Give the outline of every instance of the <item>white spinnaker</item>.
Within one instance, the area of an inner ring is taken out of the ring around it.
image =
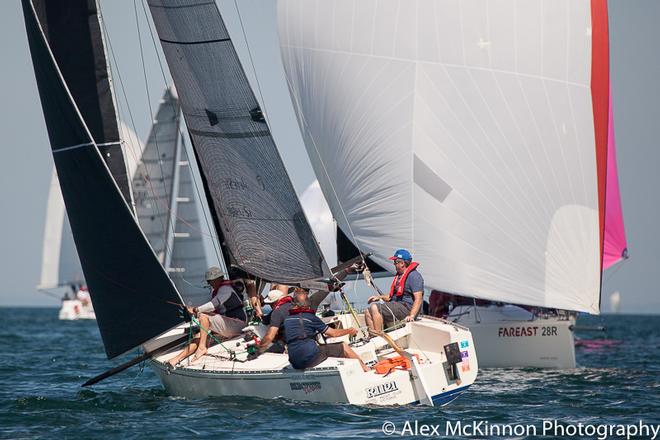
[[[463,1],[451,0],[280,0],[278,13],[283,60],[294,105],[315,172],[337,222],[362,251],[374,253],[376,261],[388,268],[385,259],[396,248],[409,248],[420,265],[428,287],[491,300],[599,313],[600,286],[599,225],[594,123],[590,86],[591,64],[591,21],[589,0]]]
[[[84,278],[65,211],[64,203],[55,169],[53,169],[50,184],[44,232],[44,238],[42,254],[42,264],[40,281],[37,288],[42,290],[51,289],[72,284],[78,285],[84,283]]]

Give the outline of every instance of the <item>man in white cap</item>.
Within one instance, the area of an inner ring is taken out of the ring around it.
[[[172,367],[195,352],[193,362],[207,353],[208,330],[225,338],[229,338],[239,335],[246,324],[247,320],[243,299],[239,293],[235,290],[233,281],[225,279],[225,275],[219,267],[212,267],[207,270],[205,278],[211,288],[211,301],[197,307],[187,307],[188,312],[198,318],[201,330],[195,337],[189,346],[177,356],[168,362]]]
[[[289,311],[293,306],[293,298],[286,293],[281,289],[273,288],[268,294],[264,301],[265,304],[269,304],[273,310],[269,316],[268,329],[266,334],[262,339],[259,345],[259,350],[263,352],[267,350],[270,352],[280,353],[284,353],[284,344],[278,341],[278,333],[282,327],[284,320],[289,316]],[[269,349],[272,342],[274,344]]]

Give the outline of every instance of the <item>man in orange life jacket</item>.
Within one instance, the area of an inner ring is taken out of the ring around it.
[[[411,253],[404,249],[398,249],[390,259],[394,262],[396,273],[388,295],[375,295],[368,298],[370,305],[365,312],[365,320],[370,331],[380,333],[384,327],[390,327],[395,323],[402,320],[409,322],[416,318],[421,309],[423,301],[424,281],[422,275],[417,271],[418,263],[413,262]]]
[[[198,359],[207,353],[208,330],[225,338],[229,338],[239,335],[246,324],[247,316],[244,307],[243,299],[234,287],[234,281],[224,279],[224,274],[219,267],[210,267],[206,273],[206,279],[212,291],[211,301],[197,307],[187,307],[189,313],[193,316],[197,316],[202,329],[185,349],[176,357],[168,361],[172,368],[180,362],[195,352],[194,360]]]

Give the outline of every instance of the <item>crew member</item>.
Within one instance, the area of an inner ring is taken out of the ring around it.
[[[421,310],[423,299],[424,281],[422,276],[417,269],[419,264],[412,261],[412,256],[410,252],[404,249],[398,249],[390,259],[394,262],[396,273],[388,295],[375,295],[368,298],[370,305],[365,311],[365,320],[370,333],[382,333],[383,325],[387,328],[399,321],[405,320],[407,322],[413,321]]]
[[[208,330],[224,338],[231,338],[240,334],[246,323],[247,319],[243,299],[234,287],[234,282],[230,280],[225,280],[225,276],[219,267],[212,267],[207,270],[205,278],[211,289],[211,301],[197,307],[187,307],[188,312],[198,318],[201,329],[188,346],[177,356],[168,362],[173,367],[181,361],[194,353],[193,362],[207,353]]]
[[[308,293],[306,289],[297,288],[295,293],[296,298],[294,307],[289,311],[289,315],[284,321],[283,325],[290,363],[294,368],[299,369],[311,368],[321,363],[330,357],[357,359],[365,372],[370,370],[346,343],[318,344],[316,338],[319,333],[329,337],[339,337],[347,335],[355,336],[358,332],[356,328],[340,329],[333,329],[323,322],[310,307]]]

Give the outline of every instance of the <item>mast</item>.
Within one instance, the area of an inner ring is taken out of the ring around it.
[[[329,271],[278,152],[267,124],[236,53],[231,38],[215,3],[188,0],[173,5],[163,1],[150,2],[149,7],[180,99],[183,112],[216,225],[217,232],[232,264],[250,274],[263,279],[292,284],[329,276]]]
[[[90,293],[107,356],[112,358],[137,347],[181,322],[178,308],[168,302],[182,303],[182,299],[153,252],[131,209],[92,137],[59,68],[72,60],[68,56],[58,60],[51,51],[31,0],[22,0],[25,23],[34,70],[58,177],[77,250]]]

